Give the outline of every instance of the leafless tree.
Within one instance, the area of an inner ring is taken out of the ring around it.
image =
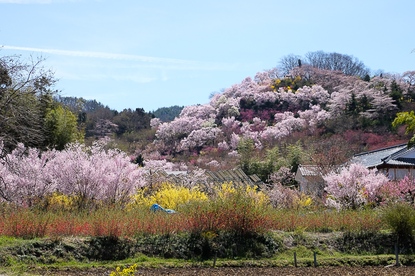
[[[45,134],[43,128],[43,118],[48,104],[52,99],[53,91],[49,89],[55,82],[52,72],[42,67],[43,58],[35,58],[31,57],[28,61],[23,60],[20,56],[2,56],[0,59],[0,138],[3,142],[6,150],[14,147],[17,143],[21,142],[29,146],[33,146],[37,147],[42,145]]]
[[[303,59],[301,56],[291,54],[284,57],[280,60],[279,65],[279,69],[286,74],[290,74],[293,70],[297,70],[302,67],[308,68],[309,67],[315,68],[323,70],[340,72],[346,75],[351,76],[357,76],[363,78],[370,74],[370,70],[359,60],[352,56],[336,53],[328,53],[321,51],[314,52],[308,52]]]
[[[306,54],[306,62],[312,66],[316,68],[334,71],[340,71],[347,75],[354,76],[358,76],[362,78],[366,75],[370,73],[370,71],[361,61],[356,58],[352,56],[336,53],[326,53],[322,51],[318,51],[316,52],[310,52]]]
[[[297,55],[290,54],[282,58],[279,63],[279,67],[282,72],[286,75],[288,75],[291,71],[293,69],[296,67],[300,67],[301,65],[301,57]]]

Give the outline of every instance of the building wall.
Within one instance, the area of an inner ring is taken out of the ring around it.
[[[400,180],[404,178],[406,176],[415,177],[415,168],[395,168],[391,167],[393,168],[383,168],[379,169],[379,171],[386,175],[390,180]]]

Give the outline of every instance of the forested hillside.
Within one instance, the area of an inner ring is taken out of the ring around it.
[[[157,119],[152,119],[152,126],[156,131],[156,138],[153,144],[142,153],[146,159],[162,158],[169,160],[177,160],[211,170],[228,169],[240,165],[247,174],[256,174],[265,181],[280,171],[295,171],[299,163],[314,164],[328,168],[345,162],[352,154],[402,142],[407,142],[408,138],[400,129],[394,129],[391,124],[398,112],[412,110],[414,106],[415,92],[413,79],[415,72],[407,72],[402,75],[382,74],[369,76],[370,71],[359,61],[349,56],[319,52],[310,53],[303,59],[297,56],[288,56],[281,61],[281,66],[267,71],[257,73],[253,79],[249,77],[217,94],[207,104],[185,107],[178,118],[170,122],[164,123]]]
[[[20,142],[30,147],[63,149],[66,143],[83,140],[88,144],[100,138],[108,137],[112,139],[112,144],[126,152],[141,164],[149,166],[153,161],[159,161],[173,169],[183,169],[190,170],[198,168],[213,170],[231,169],[239,166],[248,174],[257,174],[265,182],[272,178],[285,177],[288,183],[292,180],[292,174],[300,163],[316,164],[324,168],[329,168],[345,161],[354,153],[408,141],[409,137],[401,128],[391,128],[397,113],[414,109],[415,91],[415,71],[406,72],[401,75],[382,72],[373,73],[359,60],[351,56],[336,53],[310,52],[304,57],[290,55],[281,59],[277,67],[257,73],[253,78],[248,77],[212,96],[208,103],[183,107],[164,107],[152,112],[145,112],[142,108],[128,109],[118,112],[94,100],[70,97],[60,97],[58,91],[52,91],[54,81],[53,74],[41,68],[41,60],[24,65],[18,57],[1,57],[1,95],[0,110],[1,126],[0,135],[7,149],[11,149]]]

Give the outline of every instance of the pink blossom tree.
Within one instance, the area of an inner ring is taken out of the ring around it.
[[[130,162],[130,158],[123,152],[116,149],[105,150],[103,143],[96,142],[90,147],[77,143],[69,145],[66,149],[56,154],[55,158],[48,162],[48,166],[53,178],[56,188],[56,190],[67,195],[72,195],[77,196],[79,207],[83,207],[92,201],[97,200],[113,203],[123,203],[127,201],[129,196],[144,184],[139,180],[142,176],[142,169]]]
[[[193,130],[187,137],[181,140],[180,145],[180,150],[190,150],[195,149],[199,150],[204,146],[210,144],[210,145],[214,145],[216,140],[222,136],[222,132],[220,128],[214,127],[205,127],[195,130]]]
[[[384,175],[375,171],[377,170],[370,170],[360,164],[351,164],[350,166],[342,168],[339,173],[333,172],[328,174],[323,177],[326,182],[326,186],[325,190],[328,194],[327,203],[328,206],[335,207],[339,209],[346,209],[350,208],[355,209],[369,203],[376,203],[378,192],[382,185],[388,182],[388,178]]]
[[[415,179],[406,175],[404,178],[398,181],[391,181],[382,187],[380,191],[380,199],[385,203],[399,201],[404,201],[409,203],[414,206],[415,202]]]
[[[314,133],[318,127],[322,126],[326,120],[327,120],[331,117],[330,113],[323,109],[318,105],[314,105],[309,109],[304,111],[300,111],[298,112],[300,119],[304,120],[306,126],[311,133]]]
[[[54,158],[56,153],[55,151],[48,151],[41,154],[39,150],[31,148],[27,148],[21,143],[17,145],[15,150],[5,156],[5,158],[0,160],[0,196],[1,200],[16,204],[22,206],[32,206],[36,201],[41,199],[54,190],[55,187],[52,181],[52,177],[48,168],[48,161]],[[4,143],[0,142],[0,150],[1,152]]]

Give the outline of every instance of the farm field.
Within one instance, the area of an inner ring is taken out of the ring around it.
[[[172,215],[161,212],[151,212],[146,208],[134,208],[130,210],[113,208],[103,208],[86,212],[26,209],[4,210],[0,224],[0,275],[70,275],[108,275],[118,267],[122,269],[137,263],[136,275],[324,275],[415,275],[414,256],[410,248],[401,248],[400,259],[401,267],[386,267],[395,264],[394,248],[396,237],[380,213],[372,209],[360,210],[329,211],[322,209],[277,210],[273,208],[246,208],[253,205],[248,197],[230,197],[223,201],[189,206]],[[412,218],[412,209],[384,209],[407,214]],[[298,268],[293,265],[293,254],[298,257]],[[318,267],[313,266],[313,253],[317,256]]]
[[[310,267],[272,267],[268,268],[248,267],[239,267],[233,268],[229,267],[223,268],[172,268],[150,269],[138,269],[136,275],[150,276],[163,275],[168,275],[172,276],[179,275],[184,276],[197,275],[202,276],[215,275],[219,276],[246,275],[261,275],[265,276],[278,275],[284,276],[307,275],[323,276],[328,275],[336,276],[341,275],[374,276],[407,276],[415,274],[415,267],[409,266],[404,266],[400,267],[316,267],[318,268]],[[60,271],[50,271],[42,275],[50,275],[73,276],[77,275],[82,276],[105,275],[109,275],[110,271],[103,269],[92,269],[85,271],[74,270]]]

